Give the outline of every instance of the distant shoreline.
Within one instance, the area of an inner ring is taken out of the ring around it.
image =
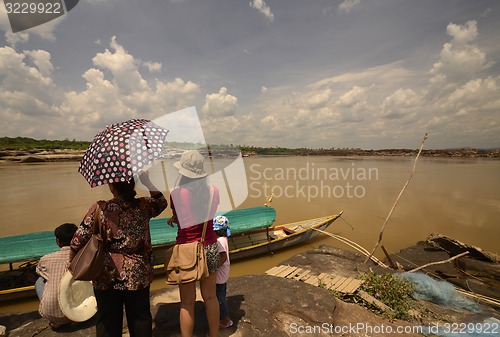
[[[358,149],[344,149],[314,150],[302,149],[298,150],[294,149],[275,149],[271,153],[264,148],[261,149],[253,148],[251,150],[245,149],[241,149],[242,157],[259,156],[328,156],[351,157],[373,156],[384,157],[415,157],[419,150],[405,149],[364,150]],[[86,150],[65,149],[28,149],[24,150],[20,149],[6,149],[0,151],[0,162],[25,163],[47,162],[80,161]],[[423,150],[421,156],[425,157],[446,158],[500,158],[500,149],[490,150],[468,149],[454,149],[452,150]],[[222,149],[217,149],[216,154],[217,157],[234,157],[234,147],[233,150],[226,151]]]
[[[72,140],[41,140],[25,137],[0,137],[0,161],[26,162],[67,161],[80,160],[91,142]],[[380,156],[407,156],[416,157],[418,149],[392,149],[366,150],[358,148],[321,148],[317,149],[301,148],[267,147],[259,147],[243,145],[208,144],[209,149],[207,155],[218,157],[229,158],[237,156],[241,153],[244,157],[255,156]],[[469,148],[433,149],[423,149],[421,155],[428,157],[475,158],[500,158],[500,148],[486,149]],[[166,141],[165,145],[176,156],[183,149],[201,149],[200,151],[205,152],[206,144]],[[164,155],[170,156],[169,152]]]
[[[373,150],[351,149],[325,149],[313,150],[303,149],[297,150],[293,149],[290,153],[271,153],[247,152],[246,155],[282,155],[305,156],[379,156],[388,157],[399,156],[414,157],[418,154],[418,149],[389,149]],[[500,158],[500,149],[482,150],[484,149],[455,149],[433,150],[427,150],[423,149],[420,156],[429,157],[467,158]],[[245,155],[244,151],[241,152]]]

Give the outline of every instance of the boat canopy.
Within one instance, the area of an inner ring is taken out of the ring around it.
[[[44,255],[54,252],[60,249],[57,245],[53,231],[44,231],[42,232],[38,232],[0,238],[0,263],[6,263],[24,261],[33,259],[37,259]]]
[[[45,231],[0,238],[0,263],[4,264],[7,263],[24,261],[38,259],[44,255],[57,251],[59,248],[56,243],[53,231]],[[248,231],[267,227],[273,224],[276,218],[276,213],[274,208],[261,206],[236,210],[232,210],[224,213],[219,212],[217,215],[225,215],[228,219],[232,235]],[[177,232],[177,228],[173,228],[167,225],[168,218],[157,218],[150,221],[151,238],[153,246],[171,244],[175,243]]]

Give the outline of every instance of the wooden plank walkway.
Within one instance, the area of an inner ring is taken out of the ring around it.
[[[296,267],[285,265],[278,265],[266,271],[267,275],[301,281],[316,286],[321,286],[329,290],[333,290],[345,294],[354,295],[354,294],[360,297],[384,311],[392,311],[392,309],[369,294],[358,288],[362,285],[363,281],[354,278],[344,277],[326,273],[322,273],[318,275],[314,275],[311,271]]]
[[[333,274],[322,273],[318,275],[313,275],[310,271],[301,268],[288,266],[284,265],[280,265],[272,268],[265,272],[268,275],[291,279],[304,282],[316,286],[321,286],[329,290],[334,290],[346,294],[352,294],[358,290],[362,283],[362,281],[357,279],[333,275]]]

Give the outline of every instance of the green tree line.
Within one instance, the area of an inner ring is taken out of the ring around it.
[[[90,142],[86,141],[68,140],[69,139],[61,140],[45,140],[47,139],[37,140],[32,138],[24,137],[0,137],[0,149],[5,150],[19,150],[42,149],[50,150],[59,149],[65,149],[84,150],[88,148]]]
[[[273,155],[277,156],[282,155],[305,156],[314,155],[347,156],[357,155],[370,156],[375,155],[388,156],[392,155],[407,156],[412,156],[419,152],[415,149],[395,149],[365,150],[357,148],[319,148],[315,149],[305,148],[265,147],[260,147],[243,145],[207,144],[183,142],[174,142],[165,142],[165,148],[190,149],[204,149],[207,145],[209,150],[215,153],[229,153],[237,151],[241,151],[244,155]],[[0,150],[28,150],[37,149],[48,150],[63,149],[86,150],[90,144],[89,141],[67,140],[45,140],[47,139],[38,140],[26,137],[0,137]],[[423,149],[422,156],[451,157],[500,157],[500,148],[490,149],[458,148],[456,149],[430,150]]]

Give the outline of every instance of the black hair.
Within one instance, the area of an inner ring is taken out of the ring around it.
[[[136,194],[135,187],[135,182],[136,181],[132,180],[129,182],[121,182],[113,183],[113,184],[120,196],[124,198],[125,201],[133,201],[137,193]]]
[[[218,237],[227,237],[227,230],[225,229],[219,229],[221,230],[216,230],[215,232]]]
[[[64,224],[59,226],[54,230],[54,234],[55,236],[59,241],[62,246],[69,246],[72,239],[77,229],[76,225],[72,223],[66,223]]]

